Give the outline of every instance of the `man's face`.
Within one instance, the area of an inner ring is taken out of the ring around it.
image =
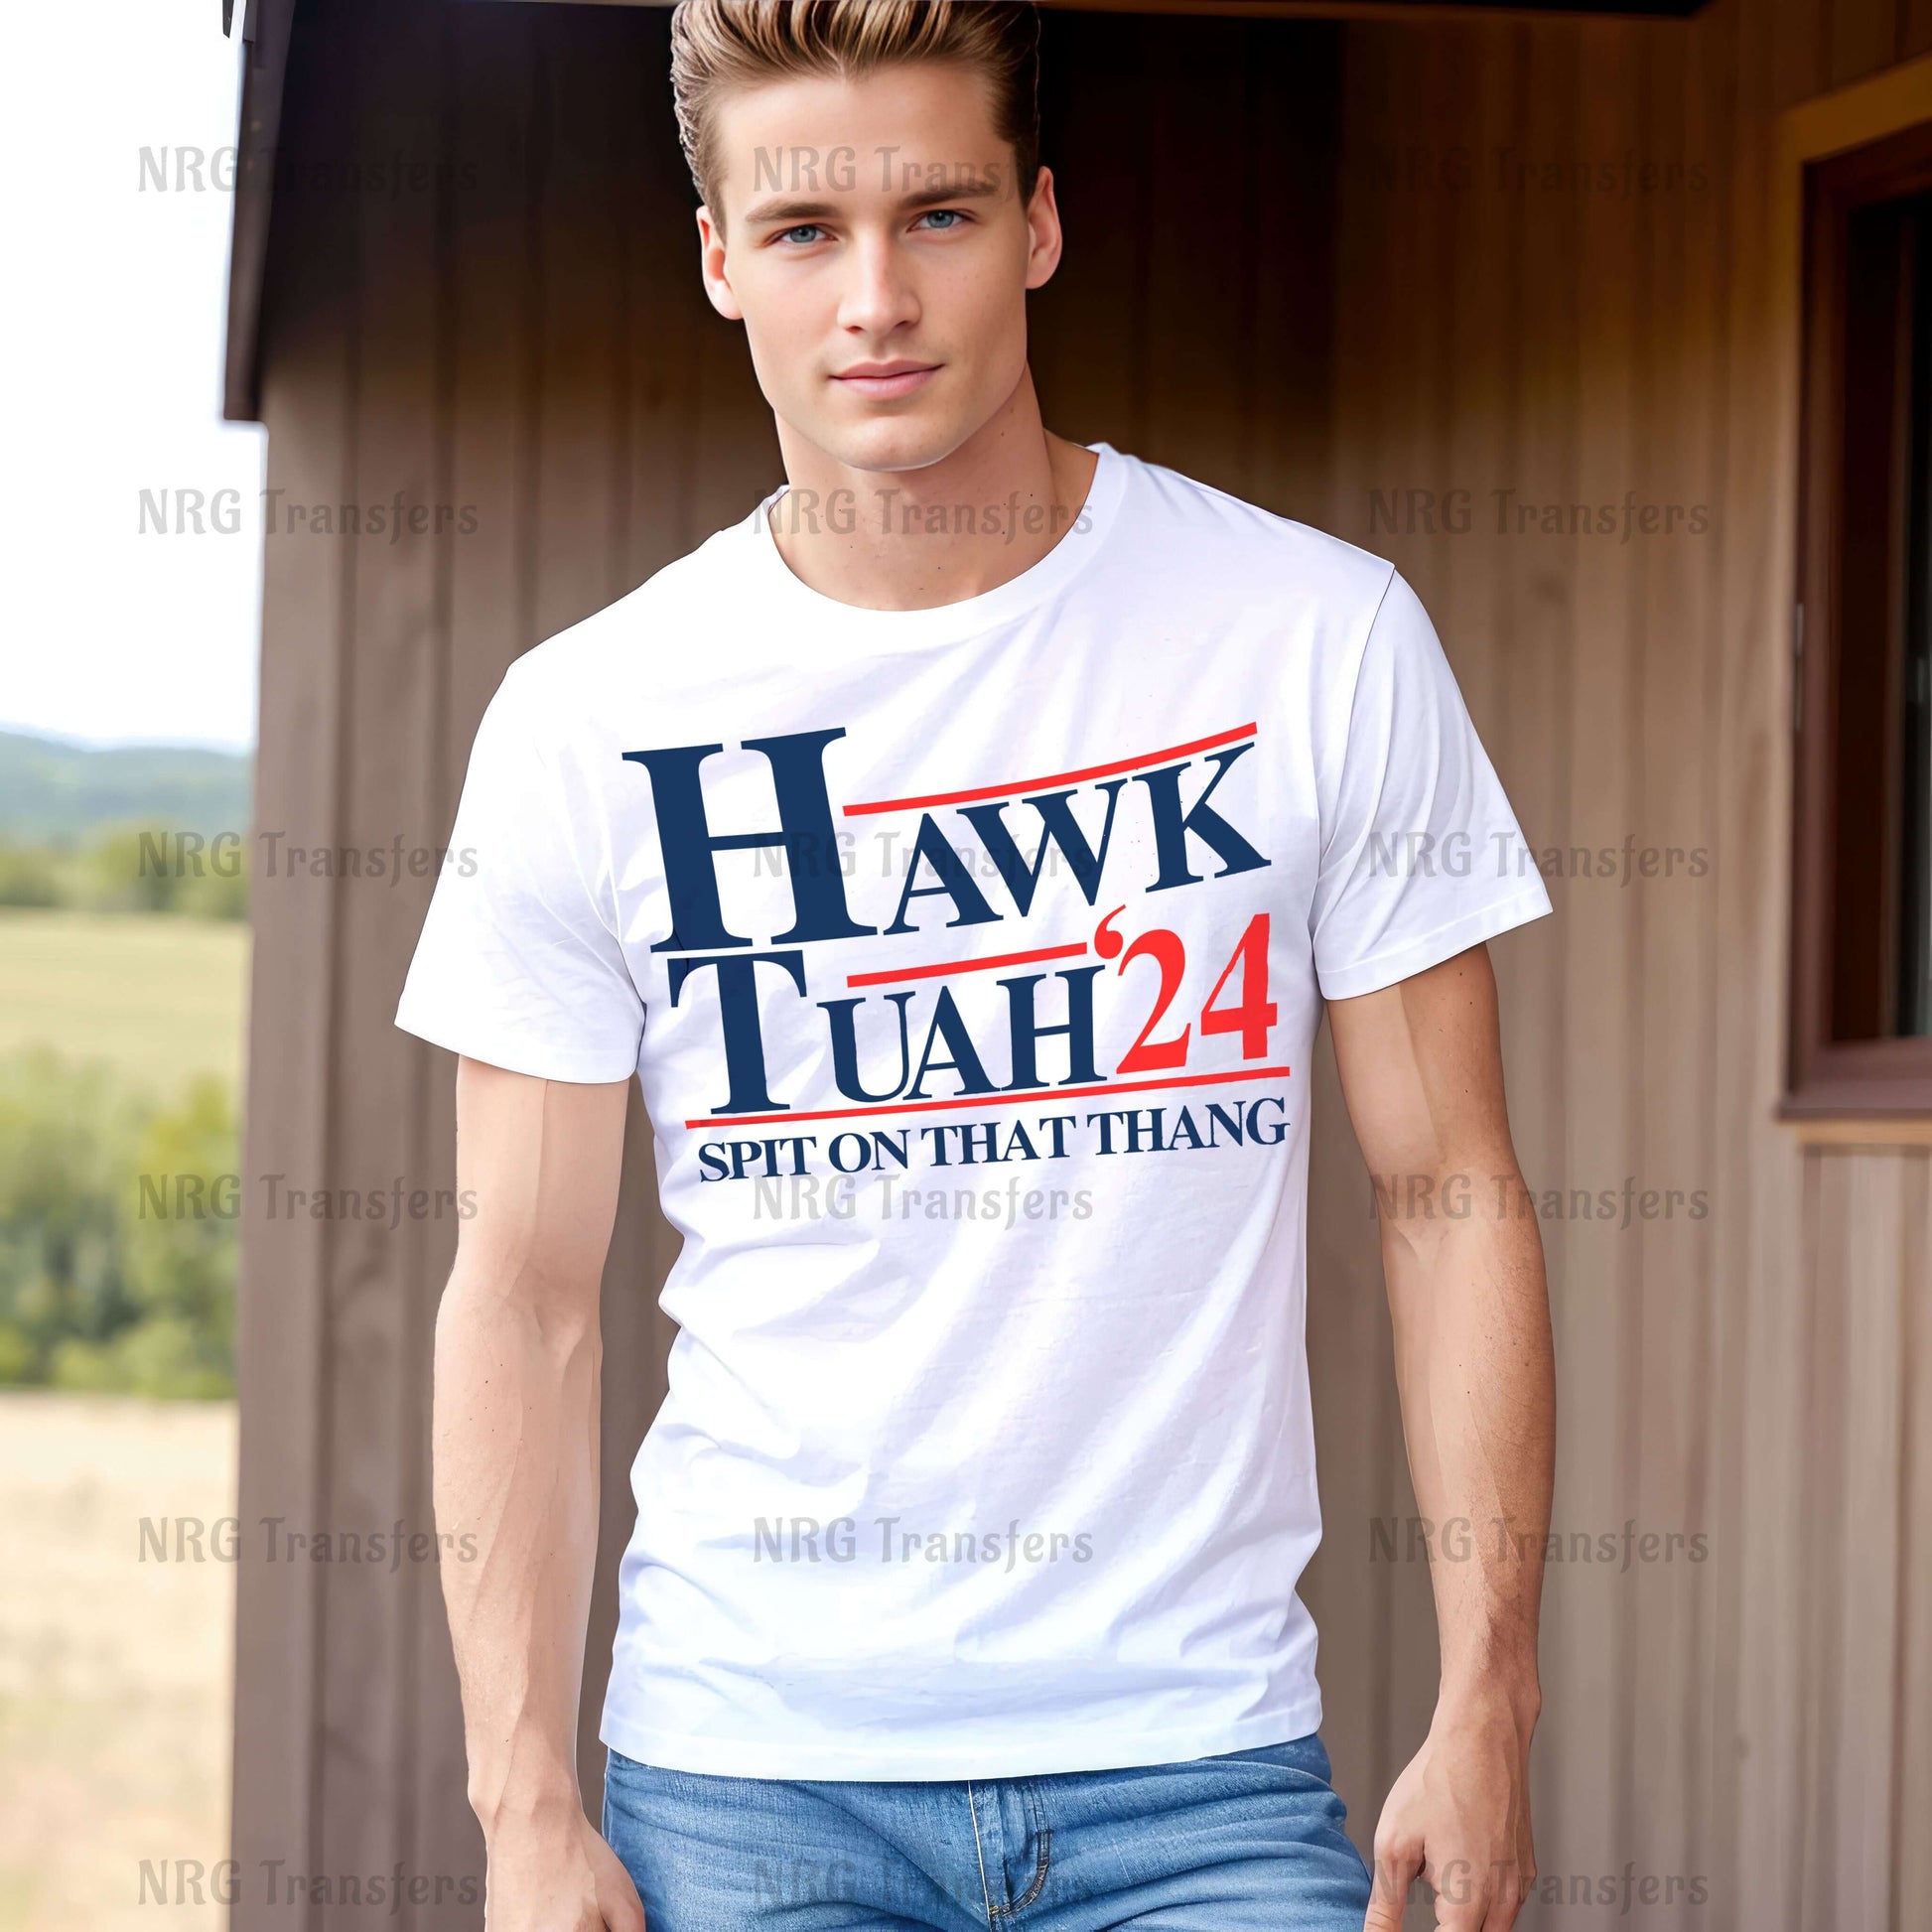
[[[1025,292],[1048,279],[1058,258],[1060,231],[1045,171],[1029,205],[1019,199],[1013,151],[994,128],[986,82],[972,69],[924,62],[888,69],[861,79],[791,78],[727,96],[715,110],[724,233],[706,208],[699,215],[707,293],[722,315],[744,321],[759,385],[775,413],[792,431],[852,470],[891,473],[924,468],[953,454],[1011,398],[1027,367]]]

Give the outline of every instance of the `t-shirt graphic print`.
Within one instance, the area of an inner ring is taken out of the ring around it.
[[[1230,765],[1256,746],[1252,722],[1207,738],[1071,771],[837,807],[850,828],[840,837],[823,760],[843,727],[741,741],[768,761],[777,829],[718,834],[709,830],[701,769],[722,744],[625,753],[649,770],[672,926],[651,950],[665,952],[669,1001],[692,1000],[692,977],[709,973],[720,1039],[724,1095],[685,1128],[709,1133],[696,1152],[708,1178],[802,1174],[821,1138],[831,1173],[909,1172],[908,1133],[925,1138],[935,1168],[984,1146],[991,1161],[1039,1158],[1019,1121],[947,1119],[919,1128],[831,1129],[836,1122],[1116,1096],[1287,1075],[1286,1066],[1203,1069],[1214,1034],[1239,1033],[1241,1061],[1265,1060],[1278,1010],[1267,999],[1269,913],[1263,893],[1228,962],[1194,1025],[1155,1038],[1185,977],[1185,941],[1172,927],[1151,927],[1129,940],[1116,927],[1123,901],[1087,937],[1003,952],[977,944],[957,958],[932,958],[934,932],[997,926],[1025,937],[1047,866],[1062,864],[1089,910],[1104,885],[1140,896],[1237,876],[1270,864],[1211,802]],[[899,943],[827,953],[841,997],[810,1002],[824,1017],[823,1052],[807,1064],[821,1090],[776,1102],[760,1025],[759,969],[768,969],[810,1000],[807,946],[881,938]],[[783,851],[793,921],[763,949],[724,924],[717,855],[728,850]],[[1155,972],[1152,1010],[1104,1082],[1096,1064],[1096,986],[1144,955]],[[862,833],[878,842],[884,865],[896,831],[904,846],[899,881],[878,898],[872,923],[855,918],[842,872]],[[992,1002],[948,982],[970,973],[999,973]],[[736,1129],[810,1125],[823,1133],[731,1140]],[[1041,1087],[1040,1052],[1049,1038],[1066,1070]],[[1036,1118],[1061,1150],[1075,1115]],[[1215,1003],[1237,964],[1242,968],[1240,1004]],[[885,1049],[864,1057],[892,1070],[884,1081],[862,1059],[861,1036]],[[1101,1151],[1111,1149],[1113,1114],[1097,1115]],[[1191,869],[1192,842],[1204,847],[1211,874]],[[968,857],[975,848],[992,870],[983,887]],[[1132,781],[1147,789],[1121,814],[1121,793]],[[1123,1116],[1137,1143],[1143,1108]],[[866,970],[835,971],[864,957]]]
[[[1323,1000],[1375,991],[1550,909],[1546,894],[1420,603],[1385,562],[1105,446],[1080,519],[1036,565],[984,596],[909,614],[841,606],[793,577],[759,511],[511,667],[478,734],[452,844],[475,861],[440,880],[398,1023],[468,1056],[558,1081],[640,1078],[666,1216],[685,1238],[661,1302],[678,1325],[666,1400],[640,1450],[604,1739],[635,1759],[692,1771],[796,1778],[987,1778],[1170,1761],[1287,1740],[1317,1725],[1313,1630],[1295,1586],[1320,1535],[1303,1333],[1309,1055]]]

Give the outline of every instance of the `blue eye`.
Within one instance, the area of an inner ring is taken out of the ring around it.
[[[815,239],[821,236],[824,231],[817,223],[804,223],[783,231],[776,238],[781,241],[793,241],[800,237]]]
[[[950,231],[953,225],[963,223],[966,218],[962,210],[943,208],[928,211],[920,217],[923,221],[947,224],[937,231]]]

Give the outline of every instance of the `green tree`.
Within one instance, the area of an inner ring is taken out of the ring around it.
[[[63,884],[55,854],[46,848],[0,840],[0,906],[21,907],[50,907],[64,902]]]
[[[44,1380],[55,1346],[65,1339],[102,1340],[131,1319],[135,1311],[123,1277],[117,1181],[131,1170],[139,1115],[101,1066],[73,1066],[47,1049],[32,1049],[0,1061],[0,1322],[27,1344],[30,1380]]]
[[[105,1066],[74,1065],[42,1048],[0,1059],[0,1380],[178,1397],[220,1395],[232,1388],[232,1313],[237,1238],[237,1132],[231,1099],[219,1080],[202,1079],[174,1107],[156,1108],[129,1098]]]
[[[151,1116],[136,1148],[135,1195],[124,1229],[126,1286],[141,1316],[119,1345],[130,1350],[130,1384],[148,1393],[222,1393],[231,1385],[239,1192],[237,1128],[229,1093],[221,1081],[207,1075],[193,1083],[180,1106]],[[143,1387],[154,1378],[183,1387]]]
[[[112,826],[95,834],[78,861],[79,898],[96,909],[177,912],[202,917],[243,919],[247,916],[248,889],[245,867],[246,842],[231,832],[208,840],[152,822]]]

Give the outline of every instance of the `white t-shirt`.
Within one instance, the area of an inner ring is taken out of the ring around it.
[[[1178,1760],[1279,1742],[1316,1728],[1315,1630],[1295,1589],[1320,1535],[1304,1334],[1310,1054],[1321,1002],[1382,988],[1550,909],[1546,893],[1420,603],[1387,562],[1105,446],[1079,522],[1035,567],[980,597],[912,613],[854,609],[811,591],[786,568],[761,509],[512,666],[479,729],[452,845],[399,1010],[403,1028],[473,1058],[559,1081],[642,1080],[665,1214],[685,1239],[661,1302],[677,1324],[666,1399],[641,1449],[603,1739],[630,1757],[688,1771],[790,1778],[991,1778]]]

